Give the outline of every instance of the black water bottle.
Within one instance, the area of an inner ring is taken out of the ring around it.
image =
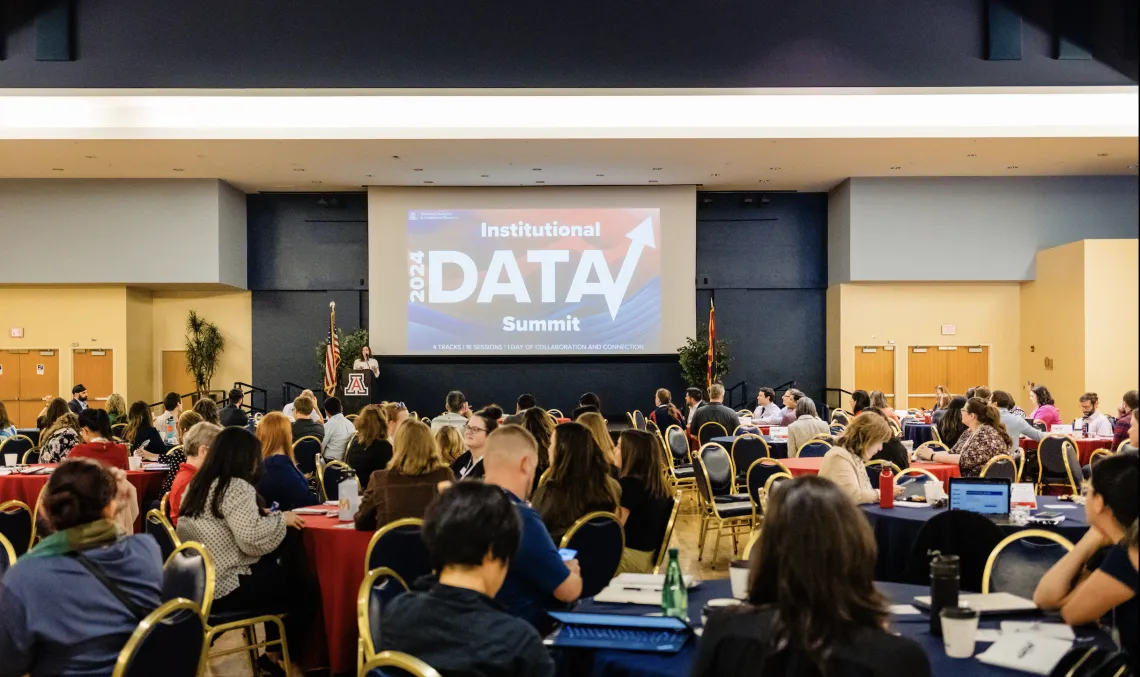
[[[930,566],[931,588],[930,625],[930,633],[938,638],[942,636],[940,613],[943,608],[953,608],[958,606],[959,586],[959,557],[955,555],[944,555],[936,550]]]

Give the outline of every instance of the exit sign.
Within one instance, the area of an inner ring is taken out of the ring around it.
[[[24,338],[24,329],[22,328],[13,327],[10,331],[11,338]]]

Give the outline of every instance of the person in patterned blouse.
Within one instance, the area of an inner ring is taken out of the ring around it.
[[[68,456],[73,448],[83,442],[78,431],[79,429],[78,418],[74,413],[69,413],[59,416],[56,420],[40,438],[44,440],[40,452],[40,463],[49,464],[62,463]]]
[[[998,455],[1008,453],[1012,441],[1000,417],[997,407],[978,397],[969,398],[966,405],[961,411],[962,421],[967,428],[958,439],[950,453],[935,453],[925,449],[920,454],[919,459],[959,465],[961,477],[977,477],[988,461]]]

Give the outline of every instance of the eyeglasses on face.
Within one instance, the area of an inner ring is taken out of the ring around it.
[[[487,429],[475,427],[466,424],[463,428],[465,433],[477,434],[477,433],[481,432],[485,433]]]

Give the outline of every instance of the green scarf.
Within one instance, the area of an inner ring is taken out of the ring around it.
[[[53,533],[42,540],[26,553],[23,558],[38,558],[60,556],[70,552],[86,550],[92,548],[113,543],[119,538],[119,528],[109,520],[101,519]]]

